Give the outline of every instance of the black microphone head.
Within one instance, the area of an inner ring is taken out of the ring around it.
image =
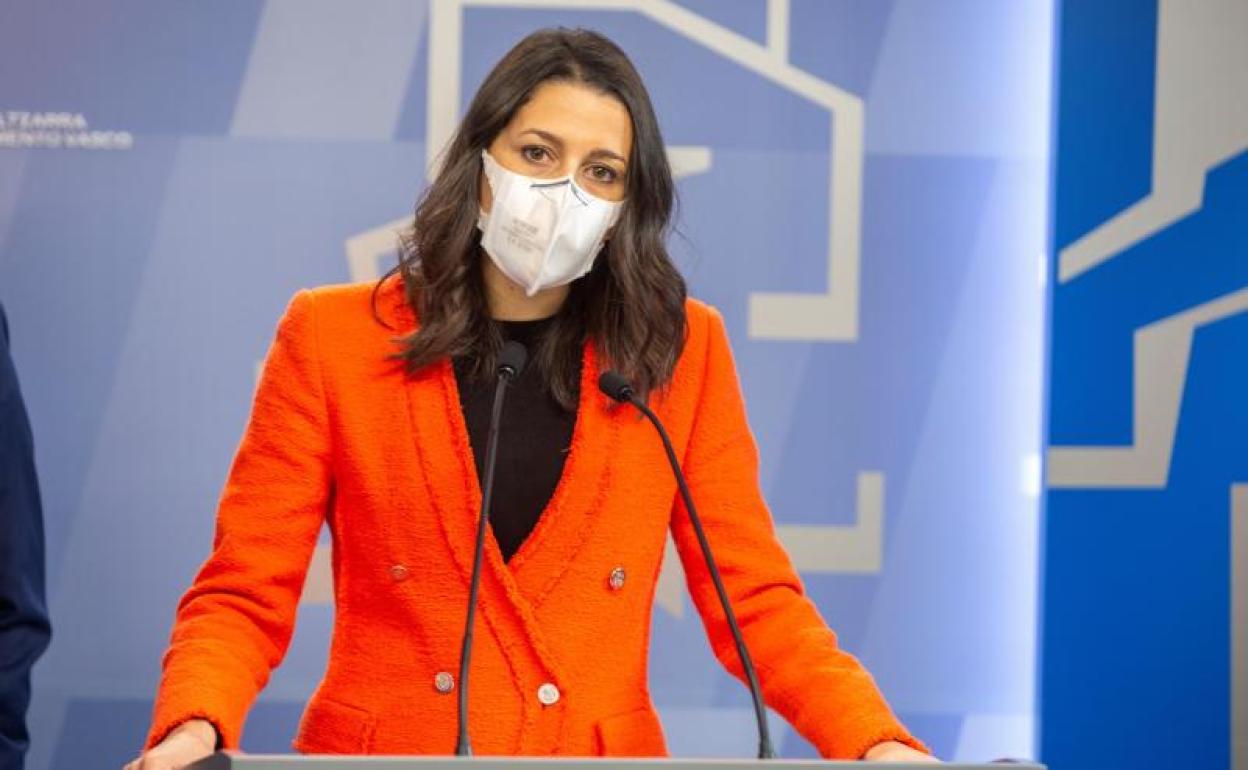
[[[613,369],[602,373],[598,382],[601,391],[614,400],[627,403],[634,397],[634,391],[628,379]]]
[[[499,357],[497,370],[498,376],[503,377],[510,381],[518,377],[525,367],[527,360],[527,350],[524,345],[513,340],[505,343]]]

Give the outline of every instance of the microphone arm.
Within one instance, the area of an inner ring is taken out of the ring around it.
[[[472,756],[468,727],[468,698],[469,670],[475,626],[475,619],[485,539],[491,502],[499,435],[500,419],[506,390],[523,369],[527,358],[527,351],[519,342],[509,341],[504,346],[500,356],[488,435],[485,463],[481,484],[482,500],[478,522],[465,628],[462,638],[458,676],[457,733],[456,756]]]
[[[656,429],[661,439],[680,492],[733,638],[753,702],[759,737],[758,759],[771,759],[777,757],[771,742],[761,690],[754,667],[697,511],[671,440],[657,415],[637,397],[629,381],[616,371],[606,371],[599,378],[599,389],[613,399],[622,403],[629,403],[640,411]]]

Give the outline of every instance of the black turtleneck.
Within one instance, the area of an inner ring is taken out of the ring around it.
[[[547,382],[534,359],[540,341],[550,328],[554,318],[532,321],[503,321],[500,326],[504,339],[519,341],[529,350],[530,363],[508,390],[501,420],[490,524],[505,560],[510,560],[536,525],[559,482],[570,447],[576,414],[565,410],[554,400]],[[469,379],[466,359],[457,358],[452,361],[479,480],[484,469],[484,460],[495,381],[493,377],[477,380]]]

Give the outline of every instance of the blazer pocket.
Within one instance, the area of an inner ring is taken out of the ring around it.
[[[366,710],[317,696],[309,703],[301,720],[298,733],[292,745],[297,751],[307,754],[368,754],[371,749],[377,724],[377,718]]]
[[[660,721],[654,710],[648,706],[604,719],[595,724],[595,733],[600,755],[605,756],[632,757],[666,757],[668,753]]]

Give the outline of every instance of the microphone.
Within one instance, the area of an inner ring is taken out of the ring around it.
[[[761,692],[753,664],[741,632],[685,478],[669,436],[657,416],[636,394],[630,382],[621,374],[615,371],[606,371],[599,377],[599,388],[606,395],[616,401],[633,405],[648,419],[658,432],[695,532],[706,564],[730,629],[752,698],[759,737],[758,759],[771,759],[776,757],[771,741]]]
[[[509,341],[502,347],[497,368],[497,380],[489,426],[484,471],[481,484],[482,500],[478,523],[466,618],[460,653],[456,756],[471,756],[471,750],[468,729],[468,701],[469,669],[475,625],[475,617],[485,539],[491,502],[499,435],[500,419],[506,389],[522,372],[527,360],[527,349],[517,341]]]

